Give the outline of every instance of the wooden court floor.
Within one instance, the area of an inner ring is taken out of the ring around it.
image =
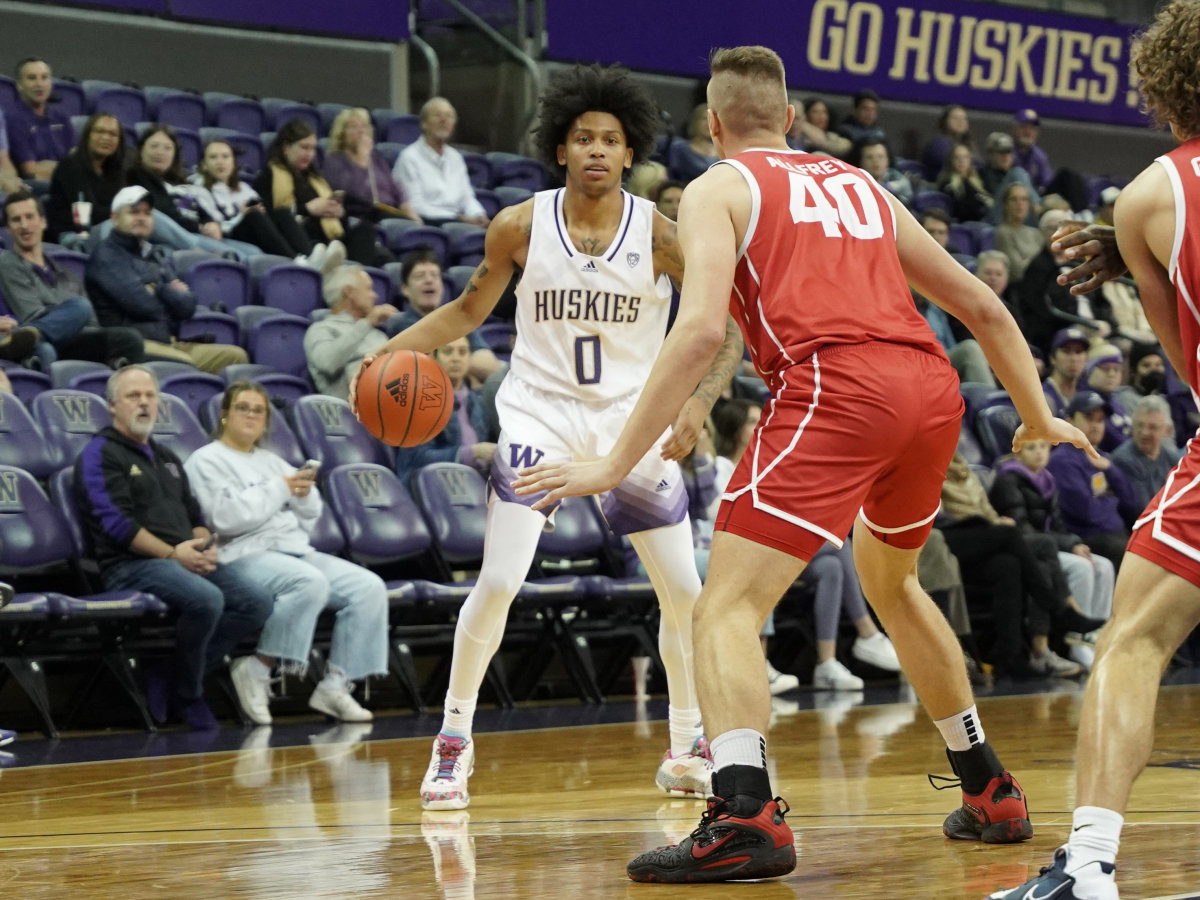
[[[463,813],[422,814],[416,792],[429,754],[429,739],[365,739],[363,726],[343,726],[317,734],[304,746],[272,747],[269,728],[248,732],[240,750],[80,764],[12,768],[0,771],[0,898],[447,898],[749,898],[977,898],[1034,874],[1064,837],[1072,809],[1074,736],[1081,693],[1069,691],[979,700],[987,733],[1029,794],[1036,836],[1024,845],[994,847],[943,840],[939,823],[957,803],[958,792],[931,790],[925,773],[950,774],[937,733],[914,703],[867,707],[825,700],[817,710],[780,709],[769,732],[774,784],[793,807],[788,819],[797,832],[799,864],[792,876],[774,882],[690,887],[633,885],[624,877],[624,862],[644,849],[681,838],[695,826],[701,805],[656,794],[651,779],[667,739],[665,722],[651,721],[478,735],[472,806]],[[1119,858],[1122,898],[1200,897],[1200,685],[1163,688],[1153,762],[1136,787]]]

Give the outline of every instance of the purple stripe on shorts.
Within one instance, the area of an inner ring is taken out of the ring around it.
[[[511,487],[511,483],[516,477],[516,471],[503,459],[501,453],[496,453],[493,458],[489,479],[489,484],[496,497],[501,501],[515,503],[530,507],[547,493],[545,491],[530,495],[517,495]],[[557,502],[552,507],[538,511],[548,516],[558,507]]]
[[[650,486],[634,485],[628,479],[602,497],[601,509],[610,528],[616,535],[625,535],[678,523],[686,516],[688,503],[682,481],[677,479],[661,492]]]

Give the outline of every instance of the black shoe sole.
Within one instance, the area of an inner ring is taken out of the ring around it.
[[[648,867],[639,871],[627,870],[628,877],[634,882],[670,884],[705,883],[762,879],[780,877],[793,871],[796,866],[795,845],[789,845],[763,856],[728,865],[710,864],[711,868],[693,868],[685,870],[666,870]]]

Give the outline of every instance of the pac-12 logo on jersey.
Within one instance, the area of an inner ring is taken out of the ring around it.
[[[544,451],[528,445],[512,444],[510,448],[510,464],[513,470],[518,470],[538,464],[544,455]]]
[[[626,258],[628,264],[631,268],[635,268],[638,264],[640,260],[640,253],[631,251],[627,253]]]

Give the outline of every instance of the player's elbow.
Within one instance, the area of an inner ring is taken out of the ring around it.
[[[717,353],[725,341],[726,333],[723,323],[702,323],[686,329],[686,347],[688,358],[703,361],[706,366]]]

